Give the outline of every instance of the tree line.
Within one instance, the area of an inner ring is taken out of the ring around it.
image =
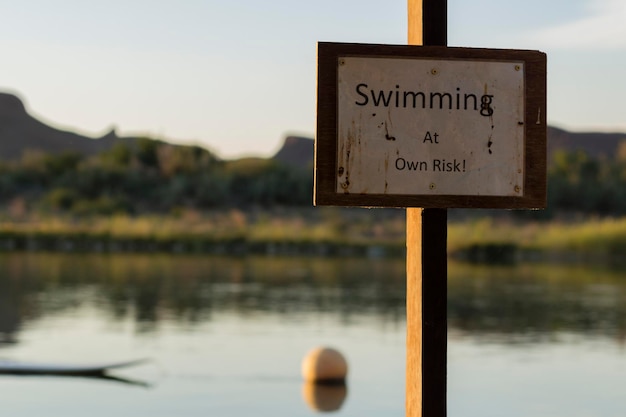
[[[591,156],[582,151],[556,151],[550,162],[548,170],[548,207],[543,216],[552,217],[562,214],[574,214],[608,216],[626,216],[626,143],[622,143],[615,154],[610,156]]]
[[[179,146],[144,138],[131,143],[120,143],[109,150],[94,156],[86,156],[73,152],[66,152],[58,155],[30,152],[26,152],[19,161],[0,163],[0,203],[5,207],[18,200],[23,202],[30,210],[77,215],[106,215],[124,213],[133,215],[147,213],[170,213],[178,209],[191,208],[201,210],[228,207],[247,208],[259,206],[302,206],[311,204],[313,181],[310,167],[292,167],[270,159],[251,158],[232,161],[221,160],[208,150],[195,146]]]
[[[272,159],[250,158],[230,161],[222,160],[206,149],[195,146],[179,146],[145,138],[134,142],[120,143],[109,150],[94,156],[84,156],[78,153],[70,152],[55,155],[32,152],[26,152],[19,161],[0,162],[0,204],[5,208],[19,200],[28,210],[76,215],[107,215],[121,213],[136,215],[146,213],[167,213],[186,208],[201,210],[228,208],[268,208],[276,206],[312,206],[313,166],[300,167],[284,164]],[[615,155],[594,157],[580,151],[556,151],[548,165],[548,210],[534,212],[518,212],[519,217],[551,218],[570,215],[626,216],[626,146],[622,146]]]

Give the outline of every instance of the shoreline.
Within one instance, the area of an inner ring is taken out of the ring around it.
[[[0,221],[0,252],[23,251],[73,252],[82,253],[165,253],[237,255],[313,256],[349,256],[375,258],[380,257],[400,258],[406,256],[404,216],[394,216],[374,222],[366,217],[331,218],[321,220],[296,215],[252,218],[239,213],[224,213],[192,220],[167,217],[112,217],[83,220],[55,218],[17,222]],[[495,263],[540,262],[626,264],[626,219],[592,219],[573,223],[541,222],[516,223],[506,220],[483,218],[460,222],[454,221],[448,223],[448,256],[452,259],[475,263]]]

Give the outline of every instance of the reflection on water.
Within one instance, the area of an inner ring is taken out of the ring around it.
[[[355,316],[370,316],[380,321],[402,322],[404,318],[405,296],[404,262],[395,260],[293,258],[245,258],[130,255],[4,254],[0,254],[0,342],[16,342],[22,323],[59,310],[75,308],[79,304],[94,301],[115,319],[132,314],[140,332],[157,331],[161,320],[168,319],[192,324],[209,320],[214,311],[231,311],[243,314],[264,311],[294,316],[333,311],[347,324]],[[568,267],[528,265],[502,267],[451,264],[449,268],[448,304],[449,325],[452,330],[501,338],[504,342],[548,338],[552,333],[563,331],[601,335],[623,340],[626,334],[626,281],[622,272]]]
[[[347,387],[343,384],[317,384],[313,382],[304,382],[302,386],[302,394],[306,403],[313,411],[326,412],[333,412],[338,410],[342,407],[347,395]]]
[[[54,406],[63,417],[83,415],[158,415],[309,416],[312,412],[340,408],[334,415],[349,416],[379,415],[404,416],[404,386],[405,266],[403,260],[361,259],[196,257],[192,256],[147,255],[23,254],[5,253],[0,255],[0,356],[19,359],[114,360],[153,357],[160,372],[157,378],[132,373],[116,377],[149,382],[150,390],[119,384],[95,385],[95,381],[6,377],[0,377],[0,389],[4,392],[2,409],[12,415],[39,416]],[[621,388],[626,370],[626,353],[623,345],[626,332],[626,280],[622,271],[538,265],[482,266],[449,264],[449,415],[463,417],[548,415],[553,416],[622,416],[626,410]],[[324,392],[303,385],[298,372],[303,355],[312,347],[327,343],[338,347],[352,365],[345,391]]]
[[[294,316],[323,312],[338,313],[343,321],[349,322],[353,314],[373,316],[382,321],[401,321],[404,317],[404,264],[397,261],[353,259],[341,260],[306,258],[245,258],[127,255],[0,254],[0,340],[15,341],[22,322],[62,309],[72,309],[78,304],[94,301],[115,318],[122,318],[132,313],[142,332],[156,331],[163,319],[194,323],[210,320],[214,311],[234,311],[242,314],[265,311]]]
[[[507,267],[452,265],[450,269],[448,305],[449,328],[468,333],[495,337],[504,342],[552,340],[556,333],[565,332],[584,334],[588,336],[606,336],[623,342],[626,334],[626,274],[621,271],[582,268],[576,266],[522,265]]]

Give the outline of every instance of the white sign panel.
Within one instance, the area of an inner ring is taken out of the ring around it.
[[[336,192],[346,194],[454,195],[518,197],[524,195],[524,62],[497,62],[491,61],[339,56],[337,64],[337,172]]]

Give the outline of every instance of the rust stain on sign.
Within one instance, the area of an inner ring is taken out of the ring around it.
[[[385,139],[389,141],[395,141],[396,139],[395,137],[390,135],[389,132],[387,123],[385,120],[384,124],[385,130]]]
[[[389,167],[389,154],[386,154],[386,156],[384,160],[384,175],[385,181],[384,194],[387,194],[388,188],[388,183],[387,178]]]
[[[354,169],[354,160],[355,154],[360,148],[360,139],[357,132],[357,124],[353,121],[350,129],[346,133],[346,137],[340,140],[340,145],[338,157],[340,162],[338,172],[338,183],[344,193],[350,193],[350,188],[351,184],[350,180],[351,170]]]

